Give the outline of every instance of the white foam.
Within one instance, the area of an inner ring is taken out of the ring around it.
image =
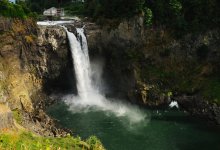
[[[178,102],[176,101],[172,101],[169,105],[170,108],[175,108],[173,107],[179,108]]]
[[[119,100],[109,100],[104,97],[91,95],[90,99],[88,100],[83,99],[78,96],[72,95],[68,95],[64,97],[63,98],[64,102],[69,106],[69,110],[73,113],[80,113],[85,112],[83,113],[88,113],[92,111],[100,111],[107,112],[111,113],[117,117],[126,118],[127,118],[130,124],[136,124],[145,121],[149,120],[149,116],[147,115],[145,111],[143,111],[139,108],[137,106],[129,105],[131,104],[126,104],[122,102]]]

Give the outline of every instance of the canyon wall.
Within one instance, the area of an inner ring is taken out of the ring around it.
[[[61,27],[51,27],[49,28],[41,26],[42,27],[37,26],[35,21],[27,19],[28,20],[20,20],[4,18],[1,18],[0,25],[0,93],[0,105],[9,108],[6,110],[11,110],[15,115],[14,119],[18,119],[21,124],[26,125],[32,128],[30,124],[34,124],[39,121],[44,122],[42,121],[49,122],[45,118],[49,118],[43,111],[45,105],[51,101],[49,96],[52,92],[59,91],[65,91],[67,86],[72,86],[68,80],[67,72],[72,73],[71,57],[68,54],[68,43],[65,30]],[[26,120],[35,121],[31,123]]]
[[[220,45],[219,41],[220,37],[220,33],[219,29],[206,30],[206,32],[194,33],[190,33],[177,37],[170,30],[159,28],[145,29],[142,16],[137,16],[130,19],[125,19],[113,25],[112,22],[107,21],[104,25],[98,26],[88,23],[86,30],[91,56],[95,54],[102,55],[106,59],[105,75],[104,75],[109,85],[112,90],[109,94],[110,97],[112,95],[128,99],[132,102],[151,107],[165,107],[173,100],[177,100],[182,108],[196,115],[207,118],[220,124],[220,97],[219,93],[220,89],[220,74],[219,70],[220,64]]]
[[[179,102],[181,108],[197,115],[207,118],[220,124],[220,97],[219,93],[220,87],[219,71],[220,63],[220,47],[219,43],[220,33],[218,29],[214,29],[201,33],[190,33],[178,38],[174,36],[170,31],[160,28],[154,29],[145,29],[142,16],[137,16],[131,19],[126,19],[116,23],[110,21],[103,25],[99,25],[86,21],[78,23],[76,26],[81,26],[85,25],[85,31],[87,36],[91,59],[98,56],[104,58],[105,62],[104,73],[104,77],[110,90],[106,92],[106,97],[115,97],[127,99],[133,103],[148,107],[166,107],[171,100],[175,100]],[[28,112],[38,112],[37,117],[43,108],[42,103],[46,103],[50,106],[50,94],[61,92],[76,92],[72,62],[65,30],[61,27],[57,26],[38,26],[31,20],[22,21],[20,20],[13,20],[2,18],[0,24],[0,38],[5,40],[0,41],[0,103],[6,105],[12,110],[24,110]],[[74,30],[74,26],[69,26],[68,29]]]

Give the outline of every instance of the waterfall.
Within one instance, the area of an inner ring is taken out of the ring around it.
[[[68,95],[64,97],[64,100],[69,107],[69,109],[73,112],[78,113],[92,111],[97,111],[111,112],[117,116],[121,116],[126,117],[132,122],[136,123],[145,120],[146,114],[143,113],[140,109],[135,107],[128,104],[125,104],[121,102],[118,102],[107,100],[104,95],[100,92],[98,87],[94,87],[97,85],[92,83],[92,79],[91,72],[91,68],[88,49],[87,40],[83,28],[76,28],[77,35],[75,35],[67,30],[68,29],[64,27],[67,33],[68,38],[70,46],[72,56],[73,60],[73,64],[75,71],[75,75],[76,75],[78,95],[77,96],[73,95]]]
[[[66,30],[70,45],[71,52],[73,60],[73,66],[74,66],[77,83],[78,96],[80,99],[81,100],[77,102],[80,104],[93,105],[104,105],[102,101],[103,97],[104,98],[99,92],[96,87],[95,88],[92,84],[91,73],[91,68],[90,64],[88,48],[87,41],[86,37],[84,33],[84,29],[82,28],[76,28],[77,35],[76,36],[65,28]]]
[[[68,38],[70,43],[71,52],[73,60],[73,63],[76,75],[77,83],[78,94],[81,98],[86,99],[88,98],[89,93],[93,92],[92,86],[91,83],[91,76],[90,69],[91,71],[90,65],[88,53],[88,50],[86,38],[83,32],[83,29],[78,29],[78,28],[76,29],[78,36],[77,38],[72,32],[67,31]]]

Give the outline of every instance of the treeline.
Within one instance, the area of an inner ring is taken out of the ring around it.
[[[24,19],[28,17],[32,17],[35,18],[37,17],[36,13],[34,13],[27,7],[26,3],[22,2],[20,2],[17,4],[12,3],[7,0],[0,0],[0,16],[15,18],[19,18]]]
[[[68,3],[68,5],[71,4],[72,0],[27,0],[26,2],[28,6],[31,10],[40,14],[45,10],[43,9],[47,9],[51,7],[63,7],[67,5]]]
[[[39,13],[37,14],[41,14],[44,10],[45,9],[47,9],[51,7],[58,7],[58,0],[27,0],[26,3],[29,8],[33,11]]]
[[[218,27],[220,22],[220,0],[86,0],[85,5],[85,14],[94,18],[98,18],[102,17],[109,18],[121,18],[130,17],[134,15],[139,13],[144,12],[145,16],[145,22],[146,26],[150,27],[163,26],[170,28],[180,29],[184,31],[191,30],[195,30],[199,29],[200,30],[205,29],[208,27]]]
[[[142,6],[144,1],[140,0],[86,0],[85,3],[85,14],[92,17],[96,17],[115,18],[119,18],[130,17],[139,12],[142,8]]]

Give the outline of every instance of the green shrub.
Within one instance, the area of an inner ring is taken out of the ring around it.
[[[69,3],[64,6],[64,7],[66,14],[71,15],[83,15],[84,11],[84,4],[81,2],[78,2],[74,3]]]
[[[19,5],[11,3],[7,0],[1,0],[0,3],[0,15],[7,17],[20,18],[24,19],[25,17],[26,19],[26,15],[21,5]]]
[[[31,12],[31,10],[27,7],[26,3],[22,2],[20,2],[17,4],[10,3],[8,0],[0,0],[0,16],[15,18],[17,18],[24,19],[28,17],[33,17],[35,19],[37,18],[37,14],[33,12]]]
[[[153,23],[153,14],[151,10],[151,9],[146,7],[144,10],[145,14],[145,24],[147,27],[151,27]]]
[[[104,149],[99,139],[95,136],[93,136],[89,137],[86,141],[90,146],[90,149],[93,150],[100,150]]]
[[[21,124],[22,122],[22,117],[21,112],[17,109],[16,109],[12,111],[13,113],[13,117],[16,121],[17,123]]]
[[[3,150],[13,149],[26,150],[37,150],[41,149],[48,150],[53,150],[57,149],[68,150],[74,149],[75,150],[87,149],[94,150],[104,150],[104,149],[101,143],[97,138],[93,136],[86,142],[83,141],[79,138],[77,138],[69,136],[62,138],[44,137],[33,135],[32,133],[28,132],[19,133],[15,133],[11,132],[13,133],[0,133],[0,149]]]
[[[169,4],[172,10],[173,10],[176,15],[180,15],[181,13],[182,8],[182,4],[177,0],[170,0]]]

